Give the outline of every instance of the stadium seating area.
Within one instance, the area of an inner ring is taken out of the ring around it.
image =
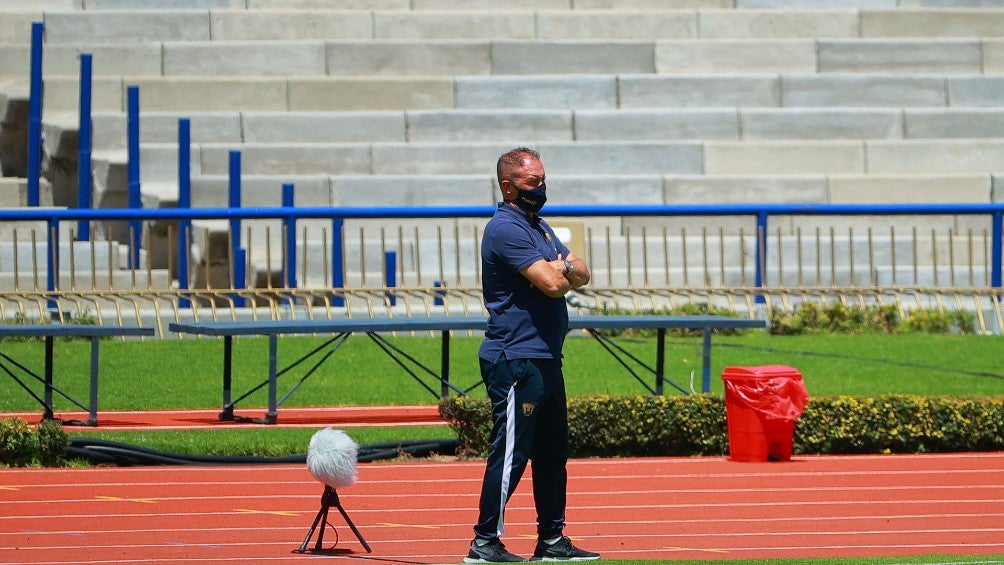
[[[533,145],[543,153],[551,182],[550,202],[565,204],[940,202],[996,202],[1004,176],[1004,0],[514,0],[502,6],[493,0],[174,0],[153,4],[141,0],[0,0],[0,160],[5,178],[0,191],[11,195],[25,173],[23,146],[27,101],[31,21],[45,23],[44,172],[54,206],[76,206],[76,133],[80,52],[93,53],[95,203],[120,207],[125,196],[126,88],[140,86],[143,201],[148,207],[177,204],[177,119],[188,116],[192,124],[193,206],[224,206],[229,151],[241,151],[245,205],[279,205],[282,183],[295,183],[297,205],[490,205],[497,199],[492,170],[498,154],[517,145]],[[961,218],[941,218],[922,225],[967,229]],[[2,193],[3,206],[24,205],[21,201]]]

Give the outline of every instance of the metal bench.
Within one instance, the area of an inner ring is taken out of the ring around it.
[[[279,407],[352,333],[363,333],[372,339],[407,372],[433,395],[444,397],[452,391],[462,395],[479,385],[463,390],[449,381],[449,340],[452,331],[485,331],[487,321],[485,316],[451,316],[447,317],[404,318],[205,322],[170,323],[169,331],[187,334],[223,337],[223,407],[219,418],[224,421],[243,420],[271,424],[276,423]],[[585,330],[600,341],[612,355],[654,394],[662,394],[666,380],[664,370],[665,334],[670,329],[694,329],[703,331],[703,357],[702,392],[710,389],[711,334],[716,329],[765,328],[765,320],[712,316],[675,316],[643,315],[639,316],[571,316],[569,330]],[[232,374],[233,340],[234,336],[266,336],[268,340],[268,377],[256,386],[236,398],[232,397]],[[383,337],[381,333],[427,331],[439,332],[441,339],[441,362],[438,372],[426,366]],[[628,353],[602,334],[603,329],[656,329],[656,358],[654,367],[650,367]],[[332,337],[303,357],[280,369],[278,365],[278,337],[282,335],[317,335],[328,334]],[[268,411],[263,418],[244,418],[234,414],[234,405],[267,385]],[[280,398],[276,397],[278,377],[315,355],[324,355]],[[649,387],[625,362],[625,355],[654,375],[655,387]],[[438,393],[418,376],[408,362],[438,381],[440,386]],[[680,391],[686,393],[685,389],[673,384]]]
[[[0,369],[13,379],[37,401],[43,406],[43,419],[54,419],[53,392],[58,394],[89,413],[86,422],[74,420],[60,420],[65,424],[97,426],[99,355],[99,345],[102,337],[136,336],[154,336],[154,328],[130,326],[110,326],[59,324],[25,324],[23,325],[0,325]],[[86,406],[53,385],[53,342],[56,337],[81,338],[89,338],[91,342],[90,353],[90,385],[89,400]],[[4,352],[4,337],[14,337],[43,338],[45,343],[44,364],[44,377],[39,375]],[[41,399],[18,375],[17,371],[45,385]]]

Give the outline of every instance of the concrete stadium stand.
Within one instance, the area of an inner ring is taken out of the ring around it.
[[[26,101],[30,21],[46,22],[45,165],[54,204],[73,205],[79,51],[94,53],[95,192],[99,206],[120,206],[125,199],[125,89],[134,84],[141,89],[141,169],[145,206],[173,206],[177,199],[177,118],[192,118],[193,200],[200,206],[225,205],[228,152],[241,150],[245,205],[277,205],[282,183],[295,183],[298,203],[308,205],[490,204],[498,197],[492,176],[496,156],[515,145],[530,145],[543,151],[556,203],[859,202],[998,201],[1004,124],[1004,0],[683,0],[667,8],[665,0],[514,0],[501,9],[495,1],[415,0],[347,0],[334,9],[324,0],[171,0],[151,10],[144,0],[40,0],[27,9],[17,0],[0,0],[0,89],[4,107],[1,137],[18,146],[19,110]],[[981,227],[956,218],[931,218],[926,226]],[[0,150],[5,171],[22,166],[16,151]],[[699,219],[670,226],[700,229]],[[785,225],[809,228],[813,223],[795,219]],[[645,225],[633,218],[624,227]],[[368,261],[380,254],[369,247]],[[842,225],[864,227],[856,219]]]

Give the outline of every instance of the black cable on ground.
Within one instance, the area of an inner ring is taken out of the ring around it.
[[[279,457],[237,456],[215,456],[182,454],[165,452],[119,442],[81,437],[75,437],[70,439],[70,444],[66,451],[66,458],[85,460],[95,465],[138,466],[171,465],[201,465],[284,464],[296,463],[305,464],[307,454],[298,454]],[[359,446],[358,462],[368,462],[394,458],[405,454],[421,458],[433,454],[449,455],[456,453],[459,441],[453,439],[419,440],[372,444]]]

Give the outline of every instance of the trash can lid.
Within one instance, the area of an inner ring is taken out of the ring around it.
[[[722,376],[723,379],[732,377],[741,378],[771,378],[781,376],[797,379],[802,379],[801,373],[793,367],[781,365],[766,365],[764,366],[729,366],[724,368]]]

